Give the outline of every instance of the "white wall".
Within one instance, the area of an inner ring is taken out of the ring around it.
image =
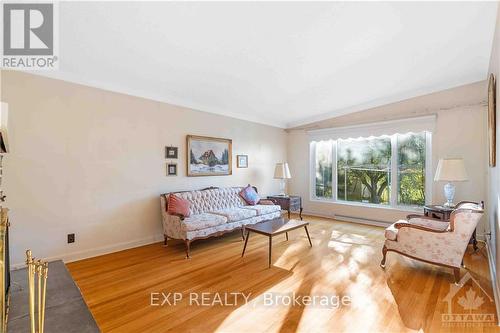
[[[391,223],[406,216],[409,212],[394,209],[362,207],[342,204],[328,203],[309,200],[310,196],[310,187],[309,142],[306,130],[375,122],[431,114],[437,114],[436,130],[432,137],[433,177],[439,158],[448,157],[464,157],[470,181],[456,184],[457,188],[455,202],[462,200],[487,201],[486,188],[487,167],[486,132],[486,82],[477,83],[411,99],[389,105],[347,115],[289,130],[288,149],[288,159],[293,177],[290,183],[290,192],[301,194],[304,200],[304,211],[324,216],[341,215]],[[433,183],[433,194],[432,203],[444,203],[443,183]],[[486,223],[482,222],[478,230],[479,234],[484,234],[486,227]]]
[[[499,113],[500,105],[500,46],[500,6],[497,13],[497,23],[493,43],[493,47],[490,62],[489,73],[493,73],[496,78],[496,129],[496,167],[492,168],[489,168],[488,180],[489,188],[489,202],[491,203],[488,208],[489,214],[489,224],[492,235],[490,244],[491,252],[494,257],[492,262],[495,262],[497,278],[496,277],[497,285],[497,295],[500,295],[500,278],[498,277],[500,264],[500,111]],[[500,312],[500,306],[497,299],[497,306]]]
[[[437,113],[437,128],[433,138],[433,172],[440,157],[463,156],[471,180],[457,185],[456,200],[485,200],[487,196],[486,82],[481,82],[303,126],[286,132],[280,129],[179,107],[157,102],[24,73],[2,71],[1,100],[9,103],[12,153],[5,157],[4,186],[8,198],[7,205],[11,210],[12,230],[12,259],[15,265],[24,261],[24,249],[31,248],[39,257],[74,259],[154,241],[161,238],[160,212],[158,195],[164,192],[216,186],[255,184],[263,194],[276,193],[280,185],[273,178],[274,163],[288,159],[293,177],[289,183],[289,192],[302,195],[306,212],[329,216],[337,214],[390,222],[405,216],[408,212],[390,209],[368,208],[309,201],[309,143],[305,130],[372,122]],[[233,157],[233,176],[191,178],[185,176],[185,138],[187,134],[233,138],[233,155],[248,154],[250,168],[237,170]],[[166,144],[180,147],[178,163],[180,176],[166,178],[164,152]],[[433,202],[444,202],[441,183],[433,185]],[[65,238],[67,233],[76,233],[76,243],[68,245]],[[484,223],[479,230],[480,235],[488,228]]]
[[[5,206],[10,207],[11,227],[11,258],[14,265],[24,262],[24,249],[31,248],[36,257],[74,259],[150,242],[161,239],[161,226],[159,194],[177,190],[199,189],[209,186],[231,186],[255,184],[263,194],[277,193],[280,184],[273,179],[274,163],[286,160],[286,132],[281,129],[197,111],[148,100],[19,72],[2,71],[1,101],[9,103],[11,153],[4,159],[4,189],[8,200]],[[203,135],[233,139],[233,175],[214,177],[186,177],[185,165],[186,145],[185,141],[188,134]],[[178,146],[180,157],[177,162],[180,176],[167,178],[164,147],[168,145]],[[249,169],[236,169],[236,154],[248,154]],[[76,244],[66,244],[67,233],[76,233]]]

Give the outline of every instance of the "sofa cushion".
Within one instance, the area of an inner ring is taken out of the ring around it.
[[[258,204],[260,205],[249,206],[245,206],[241,208],[252,210],[255,210],[258,216],[263,215],[264,215],[279,211],[281,210],[281,207],[278,205],[262,205]]]
[[[184,199],[173,194],[169,194],[167,201],[168,213],[174,215],[179,215],[183,217],[188,217],[190,214],[190,209],[189,211],[190,203],[188,200]]]
[[[253,217],[257,215],[257,211],[243,208],[234,207],[236,208],[231,208],[220,210],[212,211],[209,213],[215,214],[226,217],[228,222],[233,222],[242,220]]]
[[[239,194],[245,201],[248,205],[255,205],[259,202],[260,198],[258,194],[255,190],[251,185],[249,185],[243,189],[239,192]]]
[[[224,216],[216,214],[204,213],[196,214],[182,220],[181,223],[185,231],[194,231],[217,226],[223,224],[227,223],[228,219]]]
[[[195,191],[180,192],[174,193],[177,196],[187,200],[190,202],[190,214],[198,214],[212,211],[225,209],[234,207],[238,207],[246,205],[245,201],[239,196],[239,193],[242,189],[242,187],[231,187],[227,188],[219,188]]]
[[[424,218],[412,218],[407,221],[403,221],[401,222],[406,222],[412,224],[422,226],[424,227],[442,231],[447,229],[449,226],[449,222],[438,220],[432,220]]]

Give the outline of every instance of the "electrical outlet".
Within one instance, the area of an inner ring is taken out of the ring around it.
[[[67,237],[67,241],[68,245],[70,243],[74,243],[75,241],[75,235],[73,232],[72,234],[68,234]]]

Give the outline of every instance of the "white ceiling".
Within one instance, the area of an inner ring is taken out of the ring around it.
[[[253,2],[182,3],[60,2],[60,68],[58,72],[47,72],[39,74],[206,111],[282,127],[291,127],[460,85],[486,79],[496,17],[497,2],[420,2],[390,2],[350,3],[314,2],[273,3]]]

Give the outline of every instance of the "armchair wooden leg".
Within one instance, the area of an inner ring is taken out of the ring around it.
[[[185,240],[185,247],[186,255],[186,259],[190,259],[191,258],[190,255],[190,240]]]
[[[460,280],[460,268],[453,268],[454,278],[455,280],[455,284],[458,284]]]
[[[163,246],[166,247],[168,246],[168,238],[165,234],[164,237],[164,242]]]
[[[382,250],[383,257],[381,262],[380,265],[384,270],[385,268],[386,258],[387,252],[387,248],[384,244],[384,246]]]
[[[245,235],[244,232],[245,234],[245,229],[243,226],[241,229],[241,234],[242,240],[245,240]]]

